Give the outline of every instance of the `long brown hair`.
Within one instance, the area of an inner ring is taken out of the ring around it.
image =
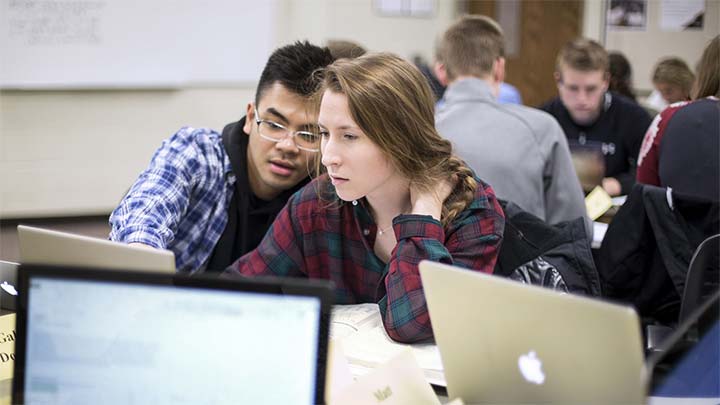
[[[720,35],[713,38],[707,45],[697,66],[697,79],[693,98],[697,99],[710,96],[720,97]]]
[[[434,126],[434,96],[422,73],[410,63],[391,53],[371,53],[352,60],[346,59],[337,60],[322,71],[323,80],[317,94],[321,96],[327,90],[345,95],[354,121],[373,142],[384,152],[400,173],[423,191],[433,191],[440,180],[451,178],[458,180],[454,189],[444,203],[441,218],[442,225],[446,226],[473,201],[477,184],[469,167],[452,153],[452,143],[439,135]]]

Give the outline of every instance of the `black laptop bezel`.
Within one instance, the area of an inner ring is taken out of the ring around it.
[[[316,367],[314,403],[325,403],[325,387],[330,315],[334,297],[332,283],[328,281],[293,278],[263,277],[254,278],[236,277],[222,277],[206,274],[191,275],[184,273],[175,274],[118,270],[114,269],[85,268],[60,266],[26,265],[20,264],[18,272],[18,284],[20,293],[17,298],[15,355],[12,394],[12,404],[24,404],[26,337],[29,282],[34,277],[52,278],[56,279],[112,282],[128,284],[161,285],[180,287],[273,294],[319,297],[321,305],[321,316],[318,328],[317,367]],[[63,314],[58,310],[58,317]]]

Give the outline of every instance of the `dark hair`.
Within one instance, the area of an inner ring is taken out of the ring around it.
[[[608,54],[609,60],[609,71],[610,75],[609,90],[613,91],[632,99],[636,101],[636,97],[632,88],[632,71],[630,63],[622,53],[618,52],[611,52]]]
[[[292,44],[284,46],[275,50],[271,55],[263,70],[256,90],[255,103],[258,104],[263,92],[277,81],[290,91],[301,96],[308,97],[313,94],[319,83],[317,78],[313,77],[313,72],[330,64],[334,60],[328,48],[315,46],[306,41],[298,41]]]

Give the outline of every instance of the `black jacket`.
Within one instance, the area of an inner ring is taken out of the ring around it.
[[[719,209],[717,201],[711,201],[670,193],[664,188],[638,183],[612,221],[605,235],[598,257],[598,267],[605,296],[634,305],[646,323],[658,322],[671,325],[677,322],[679,312],[680,298],[683,294],[686,275],[690,260],[697,246],[706,238],[719,232]]]
[[[270,201],[259,200],[251,191],[247,172],[247,148],[249,137],[243,130],[246,117],[239,121],[229,124],[224,128],[222,134],[223,146],[229,157],[236,180],[235,187],[228,209],[228,222],[208,262],[206,271],[222,271],[241,256],[257,247],[277,215],[285,205],[290,196],[309,182],[307,178],[294,187],[282,193]]]
[[[590,247],[590,242],[585,229],[585,222],[583,218],[579,218],[554,225],[550,225],[522,209],[513,202],[500,201],[506,216],[504,235],[494,273],[506,277],[522,282],[546,287],[561,291],[592,296],[601,295],[599,278],[595,268]]]
[[[637,163],[637,158],[643,138],[652,120],[648,113],[640,106],[629,99],[615,93],[607,93],[605,106],[600,115],[594,123],[586,126],[579,125],[574,122],[566,108],[558,97],[544,104],[540,108],[554,116],[562,127],[569,142],[576,142],[582,144],[589,142],[597,142],[602,144],[602,150],[605,157],[606,177],[615,177],[621,184],[622,190],[621,194],[627,195],[635,182]]]

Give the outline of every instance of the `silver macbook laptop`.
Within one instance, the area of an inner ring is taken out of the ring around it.
[[[234,279],[145,272],[121,272],[67,267],[63,268],[20,265],[19,286],[25,287],[18,303],[15,360],[12,403],[47,404],[314,404],[323,402],[329,317],[333,294],[330,282],[302,279]]]
[[[27,264],[62,265],[126,270],[175,272],[175,263],[174,254],[170,251],[129,245],[102,239],[21,225],[17,225],[20,253],[20,263]]]
[[[465,403],[479,404],[488,403],[609,403],[644,404],[646,384],[640,323],[634,309],[579,296],[563,294],[498,277],[423,260],[420,264],[420,272],[434,333],[443,361],[449,398],[461,397]]]

